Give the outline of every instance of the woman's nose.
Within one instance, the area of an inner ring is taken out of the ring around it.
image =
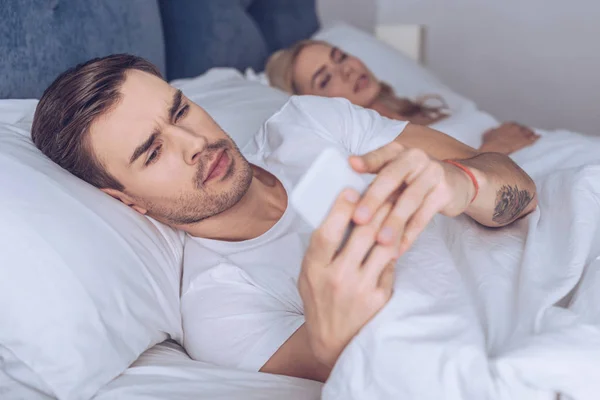
[[[349,79],[354,71],[353,67],[348,63],[343,62],[339,64],[339,70],[341,75],[345,80]]]

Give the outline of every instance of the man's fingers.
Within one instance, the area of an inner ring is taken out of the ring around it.
[[[340,253],[335,259],[344,265],[353,265],[360,266],[370,250],[376,243],[376,237],[384,221],[392,208],[392,203],[386,202],[376,213],[370,222],[365,225],[355,225],[349,239]]]
[[[391,163],[384,168],[376,177],[363,195],[354,214],[354,221],[358,224],[363,224],[369,221],[376,210],[395,192],[405,183],[408,184],[420,174],[430,162],[429,158],[424,151],[417,149],[410,149],[403,152]]]
[[[423,203],[427,194],[433,190],[440,180],[443,173],[442,167],[434,163],[428,165],[404,191],[400,196],[384,223],[377,238],[379,243],[387,245],[398,243],[404,232],[407,223]]]
[[[383,270],[379,278],[378,287],[391,294],[393,287],[395,275],[396,260],[391,260]]]
[[[443,206],[445,201],[445,198],[434,190],[428,194],[420,208],[417,210],[407,224],[402,237],[400,240],[399,251],[400,255],[404,254],[413,244],[417,238],[423,231],[427,225]]]
[[[347,228],[349,227],[356,203],[360,196],[355,190],[350,189],[346,189],[339,195],[326,218],[319,228],[313,232],[308,250],[306,256],[310,257],[310,259],[319,263],[324,263],[329,264],[334,257],[337,250],[343,241]]]
[[[376,173],[388,163],[396,158],[400,152],[404,150],[405,147],[394,141],[388,144],[370,152],[360,156],[354,156],[350,157],[350,164],[357,172],[364,173]]]
[[[364,278],[368,284],[372,284],[376,286],[381,283],[380,279],[384,271],[391,263],[395,264],[398,256],[397,250],[392,246],[375,245],[363,264],[363,268]]]

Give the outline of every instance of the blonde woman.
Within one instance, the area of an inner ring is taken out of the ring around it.
[[[372,109],[389,118],[403,120],[422,125],[429,125],[450,117],[450,112],[443,99],[437,95],[429,95],[413,100],[397,96],[389,85],[378,80],[361,60],[323,41],[305,40],[275,53],[267,61],[266,72],[271,85],[292,94],[302,95],[304,94],[328,97],[342,97],[357,105]],[[508,154],[534,143],[540,136],[527,127],[512,122],[502,124],[495,128],[483,133],[481,151]]]

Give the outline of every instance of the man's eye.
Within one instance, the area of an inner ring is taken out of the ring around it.
[[[186,106],[182,107],[180,111],[176,114],[175,121],[176,122],[178,121],[186,115],[189,109],[189,105],[184,105]]]
[[[341,55],[338,62],[341,62],[345,60],[348,56],[346,53],[341,53]]]
[[[321,82],[319,86],[321,89],[325,89],[325,88],[329,82],[331,78],[331,75],[327,75]]]
[[[163,146],[158,146],[152,151],[147,160],[145,164],[146,166],[151,164],[157,160],[160,155],[160,154],[162,147]]]

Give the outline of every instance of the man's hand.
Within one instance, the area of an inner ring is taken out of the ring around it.
[[[502,124],[498,127],[487,131],[483,134],[483,142],[480,148],[480,152],[495,152],[508,155],[520,149],[532,145],[541,137],[528,127],[512,122]]]
[[[298,284],[300,294],[304,304],[305,324],[311,349],[317,360],[330,368],[334,365],[341,352],[362,327],[385,305],[391,296],[395,262],[399,255],[394,247],[377,244],[376,236],[381,226],[391,209],[391,204],[385,203],[380,206],[369,223],[354,228],[344,247],[340,249],[346,230],[350,225],[359,197],[357,192],[346,190],[340,195],[323,224],[313,233],[310,244],[304,258]]]
[[[394,206],[385,220],[377,238],[380,244],[396,246],[400,255],[409,248],[437,212],[450,216],[455,216],[464,212],[469,205],[475,193],[474,184],[464,172],[455,166],[432,159],[422,149],[407,149],[396,141],[362,156],[354,156],[350,158],[351,165],[357,172],[378,174],[361,199],[353,217],[356,224],[364,224],[369,222],[377,210],[388,200],[395,200]]]

